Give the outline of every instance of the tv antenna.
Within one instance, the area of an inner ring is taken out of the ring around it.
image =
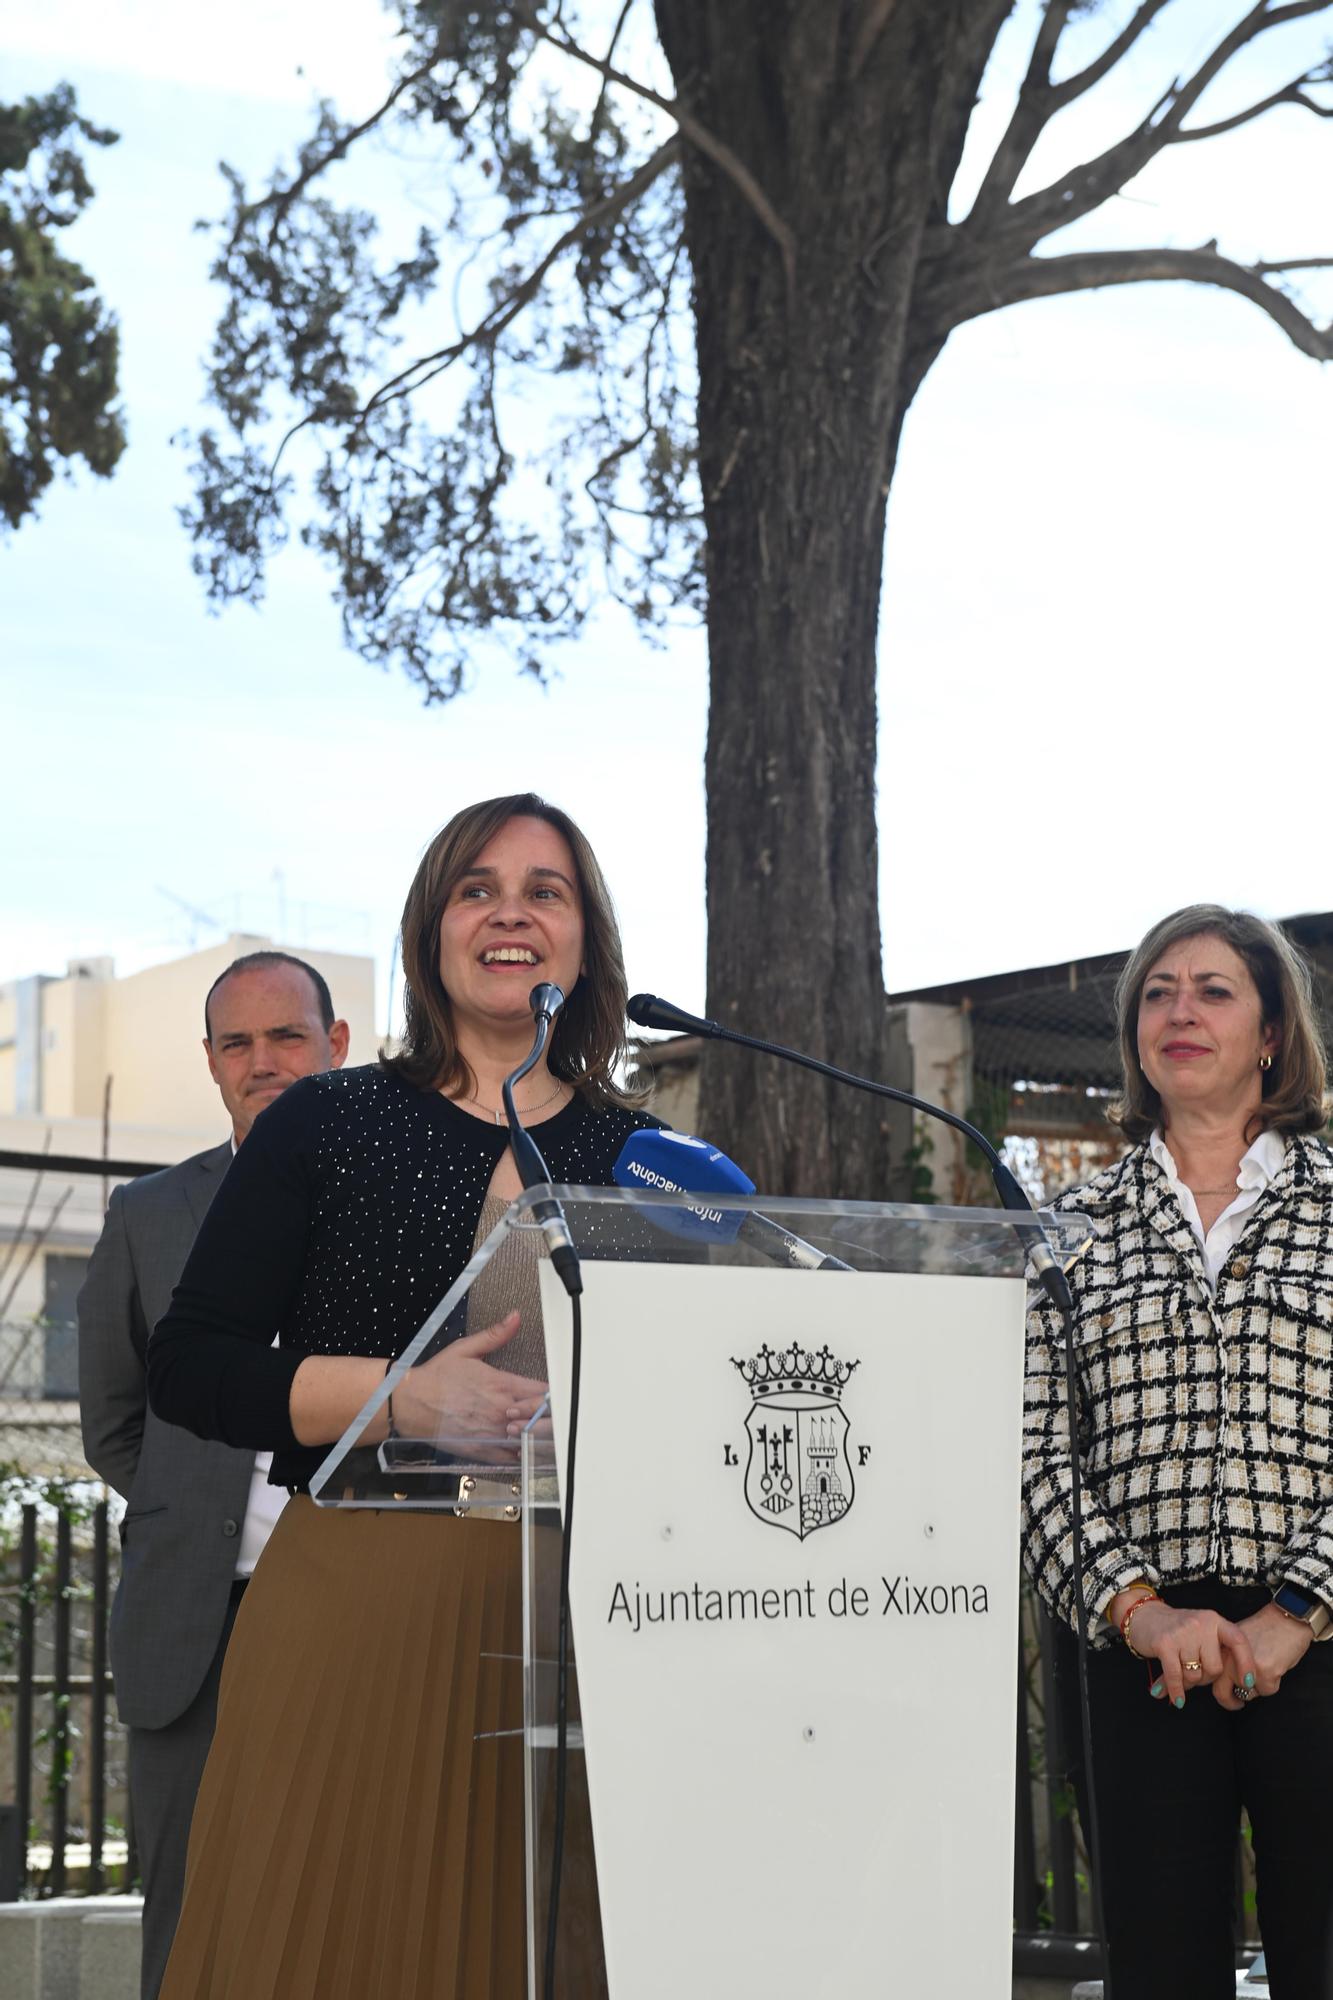
[[[189,921],[188,949],[195,950],[197,943],[199,926],[207,930],[223,930],[227,928],[215,916],[201,910],[162,885],[157,885],[157,892],[176,905]]]

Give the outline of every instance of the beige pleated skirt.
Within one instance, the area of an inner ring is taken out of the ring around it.
[[[286,1506],[243,1600],[223,1671],[216,1733],[192,1825],[182,1917],[162,1989],[162,2000],[522,2000],[527,1991],[522,1722],[521,1534],[516,1523],[434,1514],[320,1509],[300,1496]],[[601,1973],[571,1968],[570,1996],[603,1990]],[[589,1896],[575,1865],[574,1901]]]

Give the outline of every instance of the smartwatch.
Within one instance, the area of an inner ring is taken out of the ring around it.
[[[1323,1601],[1290,1582],[1283,1582],[1273,1593],[1273,1601],[1286,1615],[1308,1626],[1313,1639],[1320,1640],[1333,1635],[1333,1612]]]

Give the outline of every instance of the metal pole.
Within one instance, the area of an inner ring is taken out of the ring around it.
[[[71,1734],[69,1723],[70,1685],[70,1630],[71,1526],[68,1514],[62,1510],[57,1513],[57,1530],[54,1617],[53,1699],[51,1749],[52,1858],[48,1892],[53,1896],[63,1896],[66,1886],[66,1846],[68,1834],[68,1789]]]
[[[16,1801],[23,1852],[24,1882],[27,1876],[27,1847],[32,1824],[32,1779],[34,1711],[33,1686],[35,1663],[35,1612],[37,1553],[37,1510],[35,1504],[24,1504],[21,1517],[19,1593],[15,1763],[16,1767]]]
[[[90,1856],[88,1885],[90,1893],[101,1894],[105,1888],[103,1857],[106,1790],[107,1625],[108,1591],[108,1508],[105,1500],[99,1503],[94,1514],[90,1709],[89,1745],[90,1751],[89,1823]]]

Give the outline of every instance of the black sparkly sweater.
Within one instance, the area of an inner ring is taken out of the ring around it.
[[[273,1453],[272,1483],[304,1489],[328,1450],[297,1443],[288,1410],[292,1378],[307,1354],[392,1357],[401,1351],[465,1266],[472,1252],[486,1189],[507,1142],[507,1131],[471,1116],[441,1095],[416,1089],[380,1066],[367,1066],[306,1078],[291,1086],[259,1116],[217,1190],[166,1314],[149,1339],[148,1397],[155,1414],[206,1439]],[[607,1185],[627,1134],[660,1121],[615,1107],[593,1108],[580,1097],[532,1130],[556,1183]]]

